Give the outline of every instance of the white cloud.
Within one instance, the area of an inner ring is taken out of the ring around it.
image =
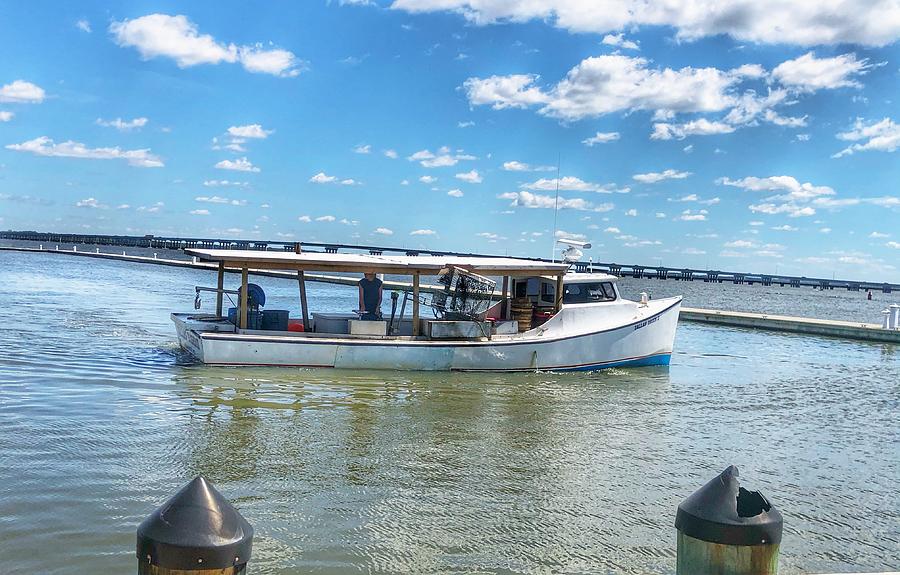
[[[76,207],[88,208],[97,209],[106,209],[108,206],[100,203],[96,198],[90,197],[76,202]]]
[[[688,177],[693,173],[686,171],[677,171],[673,169],[667,169],[662,172],[658,173],[653,172],[649,173],[632,175],[634,180],[644,183],[657,183],[669,179],[683,179]]]
[[[765,225],[763,221],[760,221],[756,220],[758,221],[750,221],[748,225],[756,227]]]
[[[546,92],[534,84],[540,78],[535,75],[493,76],[487,79],[469,78],[462,84],[472,105],[491,105],[495,109],[543,104],[539,111],[543,115],[570,121],[612,113],[637,110],[666,110],[674,113],[719,111],[731,106],[735,100],[728,92],[741,80],[741,76],[712,68],[652,69],[647,67],[649,60],[616,54],[587,58],[569,71],[566,77]]]
[[[557,205],[557,199],[553,196],[536,194],[526,191],[512,192],[500,194],[497,198],[512,200],[511,207],[537,208],[554,209]],[[581,211],[587,211],[606,212],[614,209],[614,204],[610,203],[595,205],[591,202],[580,198],[575,198],[569,199],[559,196],[558,203],[558,209],[571,209]]]
[[[666,213],[662,212],[656,212],[655,215],[656,218],[661,219],[665,218],[666,217]]]
[[[222,204],[228,204],[236,206],[244,206],[248,204],[247,200],[239,199],[231,199],[214,195],[215,196],[202,196],[194,197],[195,201],[207,203]]]
[[[436,235],[436,231],[429,229],[418,229],[411,232],[410,231],[410,235],[417,236],[431,236]]]
[[[134,129],[143,127],[150,121],[144,117],[140,117],[129,120],[122,120],[120,117],[109,121],[98,118],[95,123],[100,126],[105,127],[111,127],[121,131],[130,131]]]
[[[465,196],[464,195],[464,193],[459,189],[453,189],[447,192],[448,197],[449,196],[457,198]]]
[[[22,80],[16,80],[11,83],[0,87],[0,102],[19,103],[41,103],[45,97],[45,91],[40,87],[30,82]]]
[[[468,183],[482,183],[483,180],[478,171],[473,169],[472,171],[461,173],[457,173],[454,177],[458,179]]]
[[[327,176],[324,172],[320,172],[312,176],[308,181],[311,183],[322,184],[329,183],[333,183],[337,181],[337,177],[333,176]]]
[[[843,200],[831,200],[830,196],[835,196],[835,191],[827,186],[816,186],[808,182],[801,184],[796,178],[789,176],[772,176],[764,178],[751,177],[735,180],[724,178],[717,179],[718,184],[736,187],[750,191],[774,191],[783,193],[765,198],[764,203],[749,205],[750,210],[758,213],[773,214],[786,214],[791,217],[813,216],[817,211],[807,203],[813,202],[824,207],[836,207],[845,203]]]
[[[632,50],[639,50],[639,46],[637,42],[625,39],[623,32],[618,34],[608,34],[603,37],[602,42],[603,44]]]
[[[410,161],[417,161],[424,167],[429,168],[455,166],[460,160],[474,160],[478,158],[468,154],[464,154],[461,150],[457,150],[457,153],[452,153],[448,147],[445,146],[440,148],[436,154],[427,149],[421,150],[416,152],[407,158]]]
[[[359,154],[370,154],[372,146],[367,144],[361,144],[353,147],[353,152]]]
[[[395,150],[391,149],[389,149],[384,151],[384,156],[389,158],[392,159],[396,159],[398,158],[398,154]]]
[[[632,208],[632,209],[627,210],[623,213],[627,216],[631,217],[635,217],[638,215],[638,211],[636,209]]]
[[[419,181],[426,184],[431,184],[437,181],[437,178],[432,176],[427,175],[419,177]]]
[[[832,230],[832,229],[828,227],[824,227],[819,229],[820,233],[827,234],[831,232]]]
[[[332,222],[337,221],[335,217],[331,215],[324,215],[326,216],[322,216],[315,218],[315,221],[320,222]]]
[[[551,166],[547,166],[543,165],[535,166],[525,163],[516,161],[503,162],[502,169],[506,171],[551,171],[557,168]]]
[[[309,223],[313,220],[307,215],[303,215],[298,217],[298,221],[305,223]]]
[[[864,73],[870,67],[865,59],[857,60],[855,54],[850,53],[831,58],[817,58],[813,52],[809,52],[798,58],[781,63],[772,70],[772,77],[783,85],[798,91],[813,92],[822,89],[832,89],[842,87],[862,87],[853,77]]]
[[[123,159],[131,166],[144,168],[163,167],[164,163],[159,157],[151,153],[149,149],[123,150],[117,147],[89,148],[80,142],[68,141],[57,144],[49,137],[44,136],[19,144],[12,144],[5,146],[7,149],[31,153],[42,156],[53,157],[63,157],[89,159]]]
[[[192,215],[199,215],[206,216],[210,215],[210,211],[206,209],[196,209],[189,212]]]
[[[758,245],[754,242],[746,240],[734,240],[736,241],[726,242],[723,246],[727,248],[754,248]]]
[[[157,213],[161,211],[162,207],[164,207],[164,202],[157,202],[150,206],[139,206],[137,209],[138,212]]]
[[[692,247],[689,247],[682,250],[682,253],[686,255],[706,255],[707,251]]]
[[[571,176],[566,176],[561,178],[542,178],[534,182],[523,184],[520,187],[533,190],[552,191],[557,189],[569,191],[591,192],[604,193],[627,193],[631,190],[627,187],[623,188],[618,188],[613,184],[598,184],[584,181],[577,177]]]
[[[568,232],[563,230],[557,230],[555,234],[555,239],[566,239],[580,241],[587,241],[587,236],[583,234],[577,233]]]
[[[93,32],[90,24],[87,20],[83,19],[79,19],[75,24],[76,28],[84,32],[89,33]]]
[[[471,127],[476,125],[474,121],[461,121],[456,125],[460,128],[464,128]]]
[[[881,239],[890,237],[890,234],[874,231],[867,236],[870,238],[877,239]]]
[[[394,0],[390,7],[412,13],[444,11],[457,12],[476,25],[537,20],[547,21],[557,27],[575,33],[613,33],[635,27],[673,27],[678,40],[688,41],[725,34],[739,41],[768,44],[788,44],[804,46],[845,44],[860,44],[866,46],[882,46],[893,43],[900,35],[900,8],[892,0],[845,0],[824,5],[776,0],[732,0],[728,2],[713,0],[675,0],[663,3],[634,0],[622,0],[604,5],[601,11],[593,2],[582,0],[548,0],[537,2],[530,0]]]
[[[693,211],[688,209],[683,211],[677,218],[682,221],[706,221],[708,213],[707,210],[702,209],[698,211]]]
[[[394,232],[390,229],[385,227],[379,227],[374,230],[374,233],[382,235],[393,235]]]
[[[205,180],[202,184],[206,187],[245,187],[249,186],[249,182],[243,182],[224,180]]]
[[[594,145],[607,143],[618,140],[620,136],[619,132],[601,132],[597,131],[595,135],[582,140],[583,144],[589,147],[593,147]]]
[[[786,231],[791,232],[798,231],[798,228],[785,224],[784,225],[771,227],[773,228],[770,229],[777,231]]]
[[[900,249],[900,242],[892,241],[890,241],[885,244],[888,247],[895,249]]]
[[[261,171],[259,167],[254,166],[246,157],[242,157],[233,161],[231,160],[224,160],[215,164],[215,168],[220,169],[247,172],[256,173]]]
[[[727,134],[735,131],[734,126],[720,121],[710,121],[704,118],[702,118],[681,124],[663,123],[653,123],[654,130],[650,137],[657,140],[683,139],[689,136],[700,135],[706,135]]]
[[[172,58],[181,69],[200,64],[239,63],[248,71],[256,73],[265,73],[283,77],[297,76],[302,63],[289,51],[277,48],[265,49],[259,44],[240,46],[220,43],[209,34],[200,34],[196,25],[183,15],[151,14],[134,19],[111,23],[109,29],[119,46],[136,48],[144,60],[160,57]]]
[[[4,111],[0,110],[0,122],[7,122],[11,120],[14,116],[14,112]]]
[[[275,131],[273,130],[266,130],[259,124],[249,124],[251,125],[235,126],[228,127],[227,133],[231,136],[237,138],[265,139]],[[240,144],[244,142],[236,142]]]
[[[878,122],[866,123],[858,117],[851,130],[837,135],[839,139],[847,141],[854,141],[867,140],[863,143],[854,144],[835,154],[831,157],[837,158],[860,151],[875,150],[889,152],[893,152],[900,148],[900,124],[895,124],[891,118],[885,118]]]
[[[604,231],[604,233],[609,233],[620,234],[621,230],[617,227],[608,227],[602,231]]]

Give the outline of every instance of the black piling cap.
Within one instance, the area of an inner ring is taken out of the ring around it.
[[[228,501],[202,476],[198,476],[184,487],[140,524],[137,530],[137,558],[141,561],[169,569],[185,570],[222,569],[246,563],[250,558],[253,533],[252,527]]]
[[[739,470],[733,464],[678,505],[675,527],[686,535],[707,542],[742,546],[779,544],[782,538],[783,520],[781,513],[758,491],[751,492],[739,486]]]

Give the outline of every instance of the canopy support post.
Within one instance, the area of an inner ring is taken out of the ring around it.
[[[510,276],[503,276],[502,285],[502,300],[500,312],[500,319],[504,320],[508,319],[510,304],[509,298],[510,280]]]
[[[222,318],[223,304],[223,298],[224,280],[225,268],[224,261],[218,262],[217,281],[216,315]]]
[[[239,325],[240,329],[247,329],[248,311],[248,268],[244,266],[241,270],[241,284],[239,308],[240,319],[239,320]]]
[[[562,307],[563,303],[563,282],[564,274],[557,275],[556,290],[556,294],[555,309],[554,313],[559,313]]]
[[[308,330],[310,328],[307,301],[307,296],[305,282],[305,275],[303,270],[298,270],[297,274],[298,278],[300,299],[301,312],[304,330]]]
[[[415,272],[413,276],[413,300],[412,323],[412,333],[413,337],[419,336],[419,300],[420,278],[419,272]]]

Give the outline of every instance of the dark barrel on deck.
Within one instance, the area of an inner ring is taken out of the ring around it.
[[[675,525],[677,532],[677,575],[773,575],[777,573],[779,548],[782,536],[783,517],[759,491],[749,491],[740,486],[738,468],[730,466],[719,475],[691,495],[678,506]]]
[[[137,529],[138,575],[236,575],[244,572],[251,555],[253,528],[228,501],[202,476],[198,476],[151,514]]]

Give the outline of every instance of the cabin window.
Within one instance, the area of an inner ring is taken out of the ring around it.
[[[555,287],[551,284],[546,282],[542,282],[541,286],[541,290],[540,297],[541,302],[548,303],[552,304],[555,303]]]
[[[608,301],[614,301],[616,297],[613,285],[609,282],[596,282],[594,283],[577,283],[565,285],[563,301],[566,304],[589,303]]]

